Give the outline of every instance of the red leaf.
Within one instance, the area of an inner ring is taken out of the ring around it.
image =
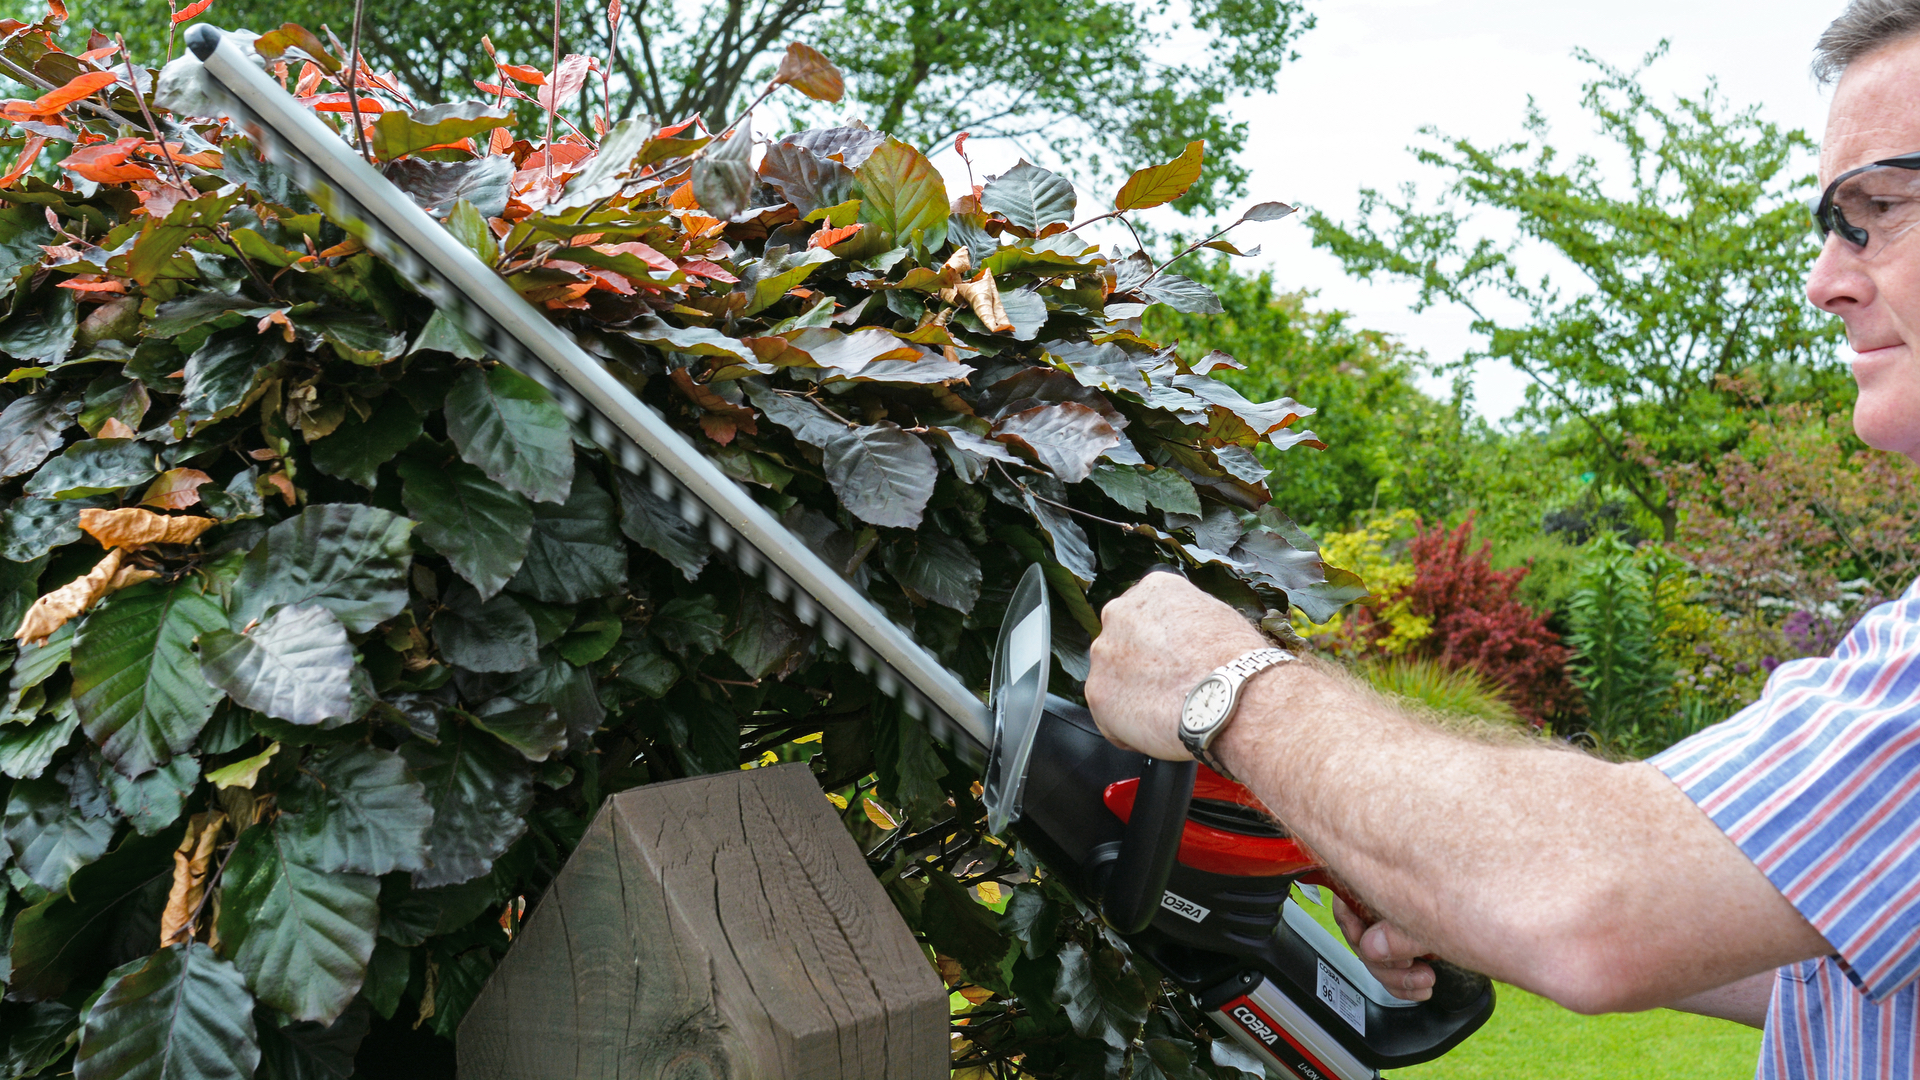
[[[353,110],[346,92],[335,92],[301,100],[317,112],[351,113]],[[376,99],[362,96],[359,100],[359,113],[364,116],[378,114],[384,112],[384,106]]]
[[[610,254],[633,254],[652,269],[670,273],[678,268],[673,260],[646,244],[636,241],[614,245],[598,245],[595,249]]]
[[[621,0],[610,0],[608,7],[608,16],[611,32],[616,33],[623,11]]]
[[[78,59],[91,63],[111,56],[119,51],[119,47],[116,43],[89,49],[78,55]]]
[[[144,141],[134,136],[109,142],[96,143],[79,149],[60,162],[59,166],[89,180],[100,183],[115,183],[158,178],[158,174],[147,166],[129,161],[130,156],[144,146]]]
[[[503,95],[507,97],[522,100],[532,100],[526,95],[511,85],[490,83],[479,80],[474,80],[474,84],[481,92],[497,96]]]
[[[0,114],[11,120],[37,120],[54,116],[67,106],[116,82],[119,76],[111,72],[95,71],[79,75],[61,87],[44,95],[32,103],[12,101],[0,108]]]
[[[954,148],[956,155],[965,158],[964,145],[970,134],[969,132],[962,132],[955,139]]]
[[[50,21],[65,22],[68,18],[68,10],[63,0],[48,0],[48,17]]]
[[[212,0],[198,0],[185,8],[179,10],[172,15],[172,21],[175,25],[189,20],[203,13],[210,7]]]
[[[41,152],[47,141],[45,136],[33,135],[28,138],[14,167],[4,177],[0,177],[0,188],[8,187],[21,178],[28,170]]]
[[[829,228],[818,230],[811,235],[807,245],[810,249],[819,248],[829,248],[854,236],[864,228],[864,224],[856,223],[840,228]]]
[[[562,60],[553,77],[538,93],[537,98],[542,106],[549,109],[564,108],[583,88],[589,69],[588,57],[571,53]]]
[[[517,81],[533,85],[545,85],[547,81],[546,76],[539,69],[527,66],[499,63],[496,66],[501,73]]]
[[[724,268],[708,260],[701,259],[683,262],[680,268],[689,275],[727,284],[736,284],[740,280]]]

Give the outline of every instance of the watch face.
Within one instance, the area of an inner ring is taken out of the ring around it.
[[[1229,681],[1223,676],[1214,674],[1202,681],[1187,697],[1182,714],[1182,726],[1189,731],[1199,733],[1207,731],[1223,718],[1231,704],[1232,691]]]

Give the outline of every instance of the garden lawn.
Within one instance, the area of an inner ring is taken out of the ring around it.
[[[1667,1010],[1589,1017],[1572,1013],[1543,998],[1503,984],[1498,987],[1496,1009],[1486,1026],[1447,1056],[1430,1063],[1384,1074],[1392,1080],[1623,1080],[1642,1077],[1663,1080],[1746,1080],[1754,1074],[1762,1033],[1742,1025]]]

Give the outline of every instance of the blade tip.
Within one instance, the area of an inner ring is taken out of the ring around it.
[[[206,23],[199,23],[189,27],[185,34],[185,43],[198,59],[204,62],[210,59],[220,43],[222,35],[218,28]]]

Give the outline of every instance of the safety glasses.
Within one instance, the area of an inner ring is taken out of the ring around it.
[[[1835,233],[1860,251],[1861,257],[1870,260],[1920,222],[1920,152],[1860,166],[1839,176],[1810,208],[1822,242]]]

